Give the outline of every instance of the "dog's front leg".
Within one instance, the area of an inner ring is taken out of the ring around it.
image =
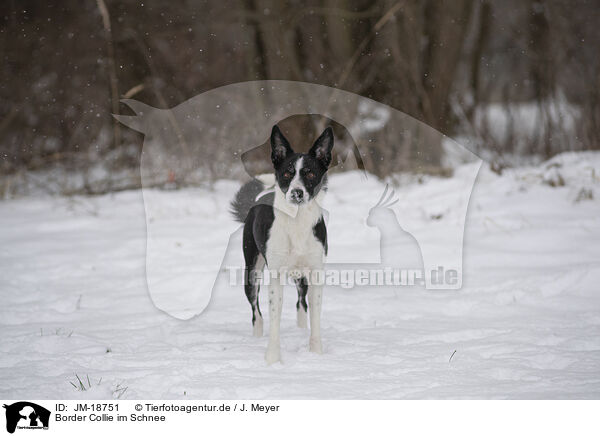
[[[269,308],[270,324],[269,328],[270,332],[269,337],[269,341],[265,357],[268,364],[271,364],[280,361],[280,324],[282,307],[283,287],[281,283],[277,279],[273,279],[269,285]]]
[[[322,286],[316,285],[310,285],[308,290],[310,322],[310,329],[311,327],[309,346],[309,351],[321,354],[322,352],[322,346],[320,328],[320,320],[322,301]]]

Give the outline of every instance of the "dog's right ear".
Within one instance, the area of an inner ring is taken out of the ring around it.
[[[271,145],[271,158],[274,166],[278,166],[280,164],[290,155],[294,153],[289,143],[276,124],[272,130],[270,139]]]

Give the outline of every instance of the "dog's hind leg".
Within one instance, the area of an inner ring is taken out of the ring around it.
[[[259,299],[260,281],[265,263],[263,256],[259,253],[253,240],[246,237],[244,233],[244,255],[246,263],[246,267],[244,271],[244,286],[246,296],[251,306],[252,314],[253,335],[256,337],[262,337],[263,333],[263,320],[259,305]]]
[[[251,304],[252,312],[253,335],[256,337],[263,337],[263,319],[259,304],[259,299],[260,283],[263,276],[263,271],[265,263],[263,256],[259,254],[254,267],[250,276],[252,280],[250,286],[246,288],[246,295]]]
[[[308,308],[306,298],[307,293],[308,289],[308,285],[307,281],[305,277],[300,278],[295,280],[296,285],[298,294],[298,300],[296,305],[297,311],[297,326],[300,328],[307,328],[307,312]]]
[[[258,302],[258,298],[259,286],[257,282],[257,270],[246,268],[245,273],[245,292],[248,300],[251,306],[252,314],[253,335],[260,338],[263,334],[263,321]]]

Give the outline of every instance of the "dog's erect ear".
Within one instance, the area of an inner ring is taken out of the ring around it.
[[[271,158],[274,165],[277,166],[285,160],[285,158],[294,153],[289,143],[276,124],[272,130],[270,139],[271,143]]]
[[[316,158],[318,160],[327,168],[331,162],[332,158],[331,153],[334,143],[333,131],[331,127],[327,127],[320,136],[315,142],[311,149],[310,148],[309,154]]]

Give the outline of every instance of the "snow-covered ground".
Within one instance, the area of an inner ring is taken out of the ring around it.
[[[281,339],[283,363],[267,367],[263,359],[267,339],[251,336],[250,311],[241,286],[218,289],[218,297],[205,313],[188,320],[178,320],[154,307],[147,289],[145,274],[146,227],[142,192],[134,191],[89,198],[29,198],[0,202],[0,398],[161,398],[166,399],[213,398],[600,398],[600,153],[565,153],[540,166],[508,170],[499,176],[482,167],[471,198],[465,230],[462,290],[442,291],[384,287],[344,289],[329,286],[325,288],[322,324],[324,355],[308,353],[308,332],[295,327],[295,290],[285,291]],[[400,209],[426,228],[439,220],[454,219],[452,204],[442,200],[453,189],[461,170],[451,179],[430,178],[397,188]],[[360,174],[348,173],[331,177],[331,205],[350,206],[368,210],[378,199],[363,194]],[[165,210],[187,201],[194,212],[194,201],[219,202],[230,198],[237,186],[231,182],[218,184],[215,190],[189,189],[164,194]],[[341,214],[330,235],[331,252],[362,251],[364,242],[361,236],[341,237],[346,214]],[[194,213],[186,220],[190,227],[178,231],[194,233]],[[369,184],[384,185],[370,177]]]

